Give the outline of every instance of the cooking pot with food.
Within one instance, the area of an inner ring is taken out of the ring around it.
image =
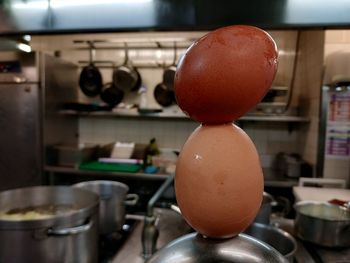
[[[295,208],[296,212],[295,229],[298,237],[302,239],[322,246],[331,247],[350,247],[350,209],[344,206],[336,205],[324,202],[306,201],[303,201],[296,203]]]
[[[99,197],[95,194],[86,190],[63,186],[38,186],[5,191],[0,193],[0,262],[9,262],[14,263],[31,262],[40,263],[55,262],[66,263],[70,262],[85,263],[93,263],[97,262],[97,241],[98,235],[97,226]]]

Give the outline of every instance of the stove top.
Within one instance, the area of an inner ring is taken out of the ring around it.
[[[308,252],[314,261],[316,263],[327,263],[331,262],[336,263],[334,262],[341,263],[350,262],[350,248],[328,248],[316,245],[308,242],[302,241],[301,241],[303,246]]]
[[[116,232],[105,235],[100,235],[99,240],[99,263],[110,263],[120,249],[126,241],[136,226],[140,221],[139,220],[131,219],[127,218],[129,219],[126,219],[121,231]]]

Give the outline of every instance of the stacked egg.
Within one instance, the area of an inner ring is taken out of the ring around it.
[[[205,236],[213,238],[228,238],[237,235],[248,227],[254,219],[261,205],[263,190],[263,176],[258,154],[253,143],[247,134],[232,123],[250,110],[260,101],[267,92],[271,85],[277,70],[277,60],[278,54],[276,44],[269,34],[258,28],[250,26],[229,26],[211,32],[194,43],[182,58],[178,66],[175,78],[175,91],[177,103],[184,112],[190,117],[201,124],[190,136],[182,148],[177,164],[175,180],[175,188],[178,205],[186,221],[197,231]]]

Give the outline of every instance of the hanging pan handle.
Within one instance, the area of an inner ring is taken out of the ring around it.
[[[94,45],[92,41],[88,41],[89,49],[89,64],[92,65],[93,65],[94,60],[95,60],[96,51]]]
[[[129,59],[129,49],[127,43],[124,43],[124,49],[125,47],[124,52],[124,60],[123,64],[125,67],[128,63]]]

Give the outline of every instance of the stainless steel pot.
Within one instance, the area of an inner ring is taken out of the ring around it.
[[[125,205],[135,205],[138,201],[139,197],[135,194],[126,194],[129,190],[128,186],[120,182],[112,181],[96,180],[98,181],[89,181],[83,182],[73,185],[75,187],[83,188],[98,194],[100,198],[99,215],[99,230],[100,234],[105,234],[115,232],[121,230],[125,220]]]
[[[242,263],[264,262],[275,263],[285,263],[287,261],[280,253],[270,246],[244,234],[241,234],[233,238],[227,239],[214,239],[204,238],[201,234],[192,233],[179,238],[175,240],[154,254],[146,263],[206,263],[210,262],[233,263],[237,262]]]
[[[283,197],[280,196],[275,199],[273,196],[265,192],[263,194],[263,198],[261,206],[259,211],[255,219],[254,218],[254,222],[268,225],[270,222],[270,220],[272,212],[276,215],[277,213],[279,217],[283,217],[287,215],[290,211],[290,202],[287,198]]]
[[[5,212],[13,209],[51,205],[65,205],[73,207],[69,212],[53,215],[45,219],[8,220],[4,218],[0,219],[0,262],[9,262],[13,263],[32,262],[38,263],[57,262],[69,263],[73,262],[84,263],[96,263],[98,255],[97,251],[98,233],[97,229],[98,197],[97,195],[88,191],[64,186],[39,186],[5,191],[0,193],[0,212]]]
[[[268,244],[273,247],[285,257],[289,262],[293,262],[295,253],[297,248],[297,244],[295,239],[288,233],[274,226],[257,223],[253,223],[248,229],[244,231],[244,233],[253,237]]]
[[[302,201],[295,204],[296,215],[295,224],[295,228],[297,236],[302,239],[316,244],[328,247],[350,247],[350,210],[345,207],[322,202]]]
[[[138,90],[138,89],[141,84],[141,77],[137,70],[131,64],[129,60],[128,51],[128,47],[126,43],[125,45],[125,54],[124,63],[113,71],[113,75],[112,77],[114,85],[118,88],[125,92],[133,91]]]
[[[265,224],[269,224],[270,222],[270,217],[272,210],[272,206],[273,206],[277,204],[275,200],[272,195],[269,194],[265,192],[263,194],[263,200],[259,211],[255,219],[254,218],[254,222],[259,223]]]

